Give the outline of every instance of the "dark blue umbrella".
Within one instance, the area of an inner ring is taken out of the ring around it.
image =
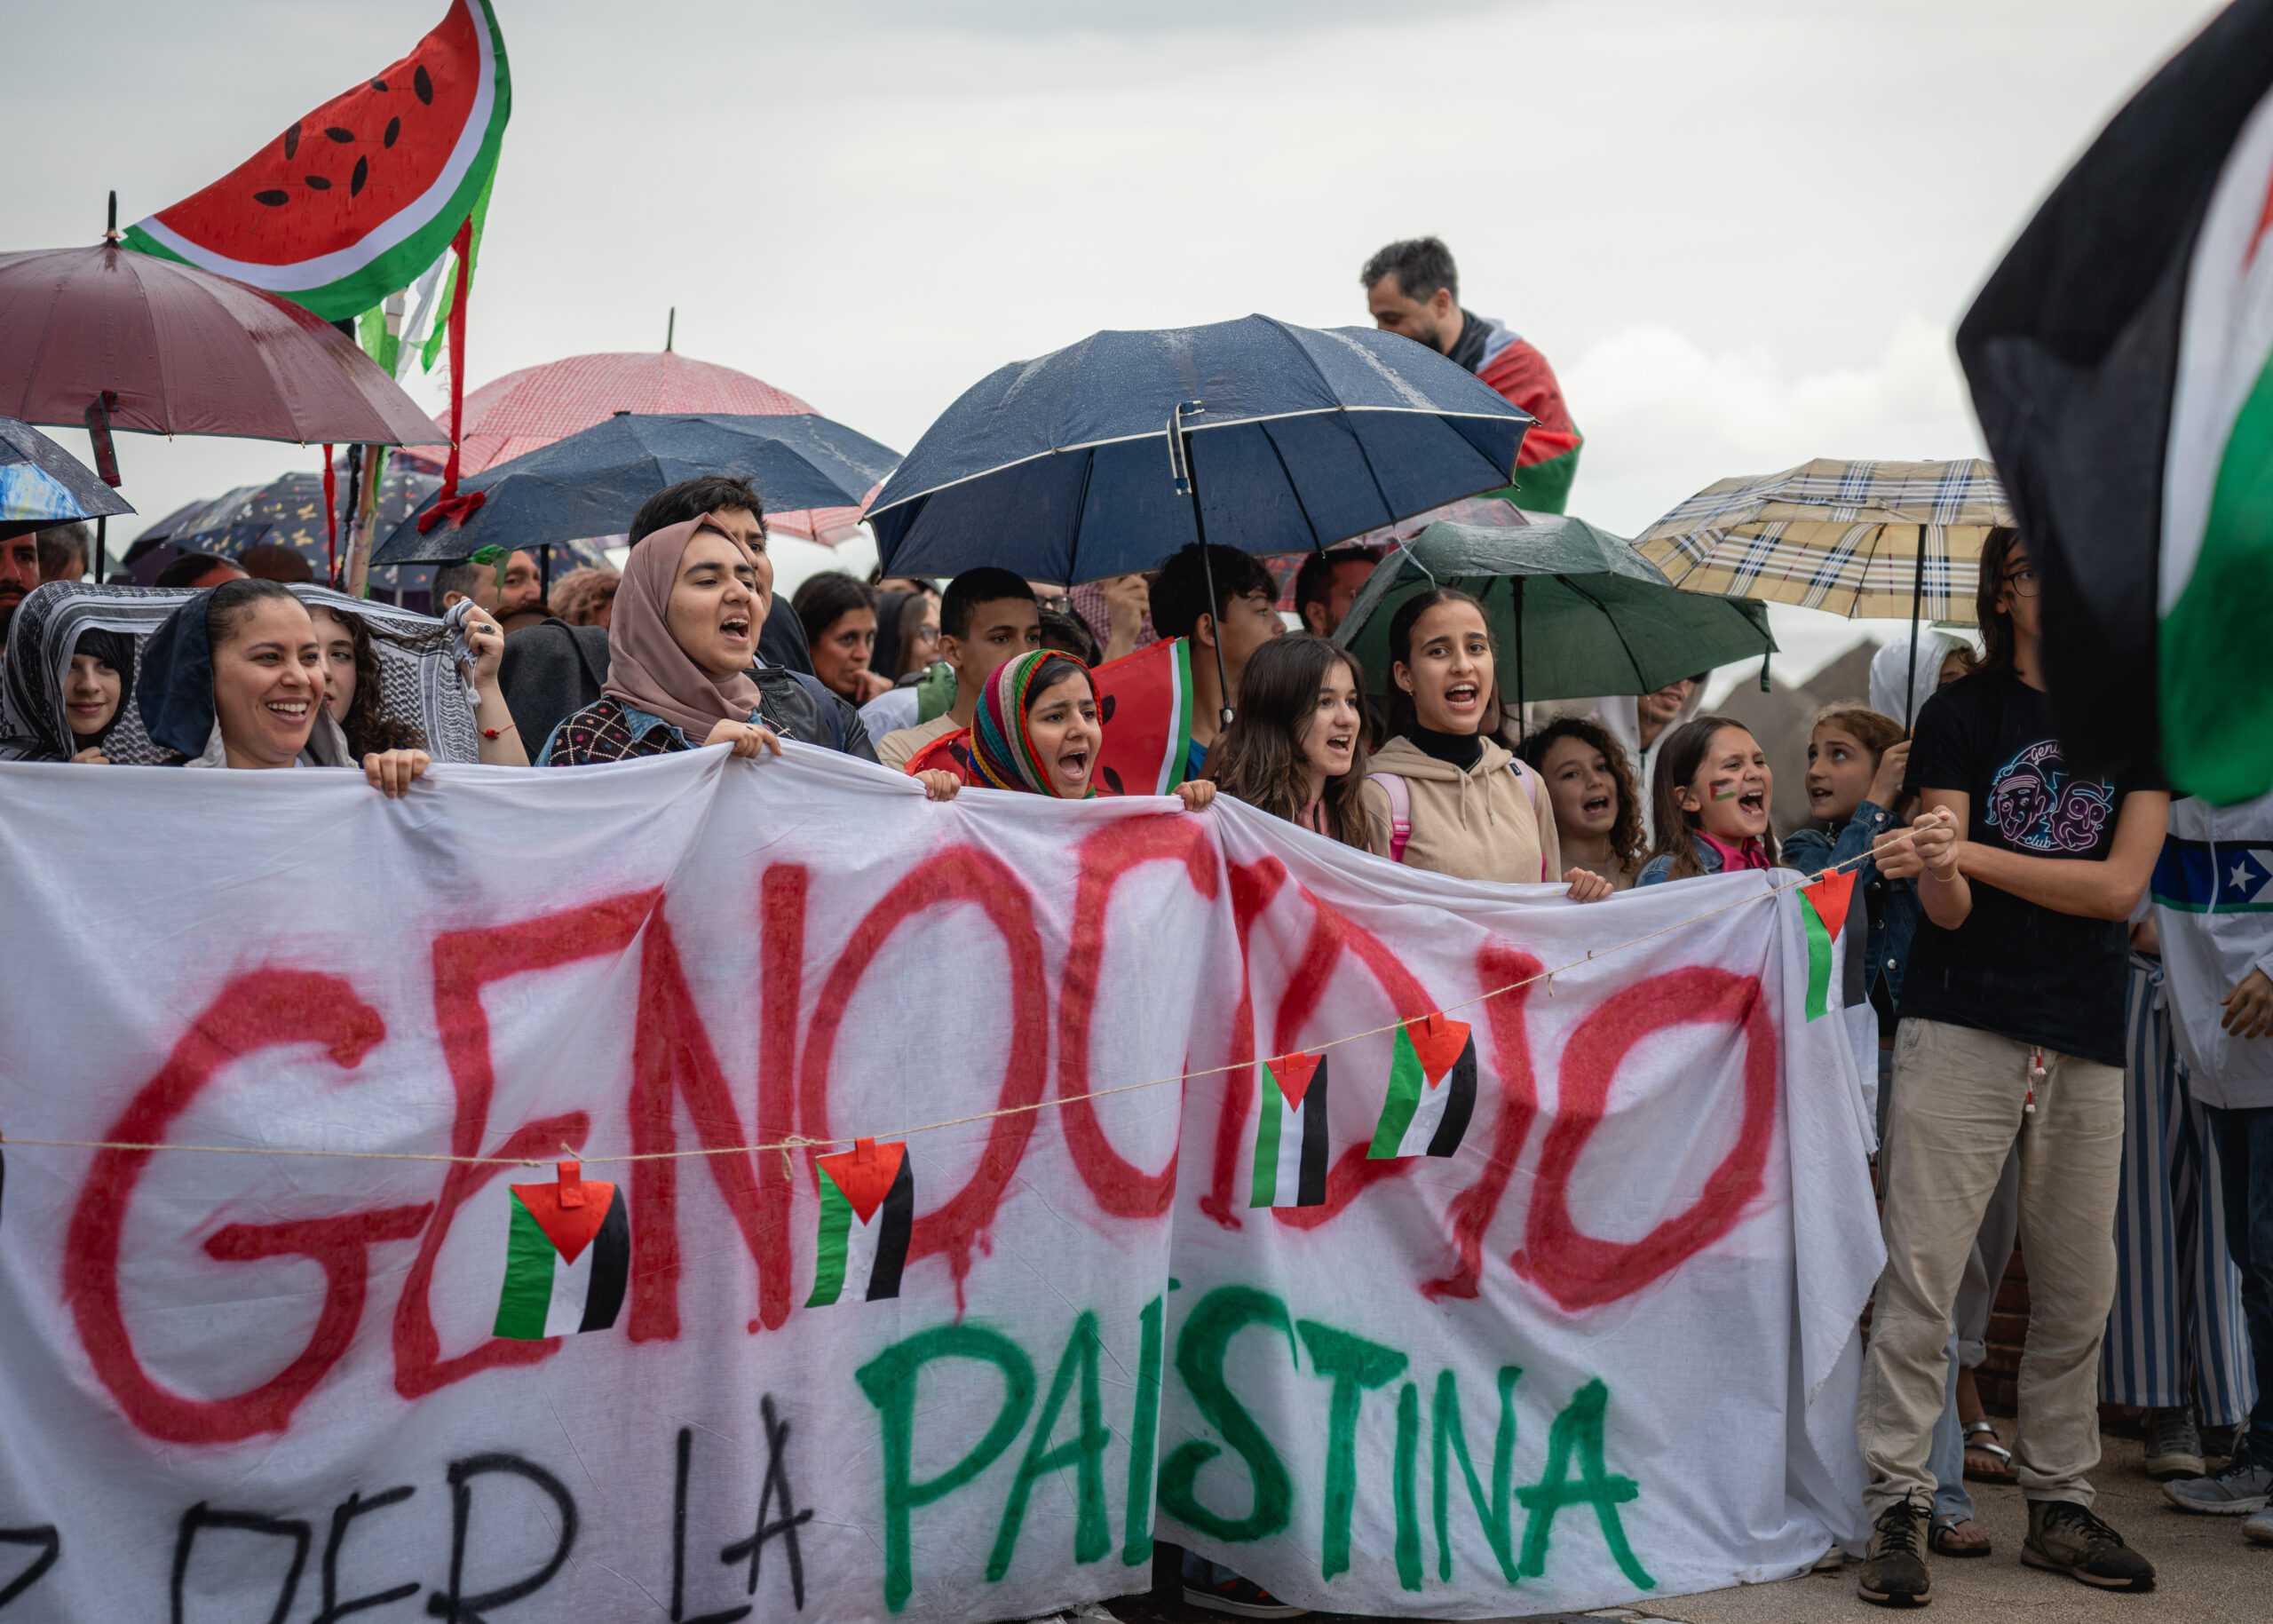
[[[0,536],[12,536],[80,519],[131,513],[135,511],[94,473],[47,437],[20,420],[0,416]]]
[[[462,480],[460,496],[480,495],[480,504],[457,522],[445,517],[422,533],[419,523],[436,505],[431,499],[396,527],[372,553],[377,566],[465,558],[487,545],[524,549],[626,532],[645,498],[680,480],[709,473],[748,477],[770,511],[859,506],[899,459],[896,452],[848,428],[814,415],[622,415]]]
[[[1263,555],[1309,551],[1461,497],[1509,485],[1529,417],[1456,363],[1407,337],[1368,329],[1311,329],[1256,315],[1186,329],[1100,332],[1061,352],[998,369],[948,408],[895,471],[868,513],[887,574],[949,575],[978,565],[1000,566],[1034,579],[1071,582],[1152,567],[1198,538]]]

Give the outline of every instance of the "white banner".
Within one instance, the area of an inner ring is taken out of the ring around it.
[[[399,803],[347,774],[0,768],[0,1620],[537,1619],[1002,1620],[1146,1588],[1154,1537],[1182,1542],[1302,1604],[1444,1618],[1597,1606],[1788,1574],[1862,1527],[1852,1426],[1859,1311],[1880,1264],[1861,1094],[1839,1020],[1804,1018],[1810,963],[1799,899],[1748,874],[1570,905],[1548,888],[1477,886],[1390,867],[1225,802],[1196,817],[1155,799],[1064,804],[979,790],[933,805],[906,778],[794,745],[782,761],[731,762],[717,750],[572,772],[445,766]],[[127,831],[102,860],[83,856],[92,828]]]

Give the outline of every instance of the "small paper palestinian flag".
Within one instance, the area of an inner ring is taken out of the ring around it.
[[[1831,1008],[1831,981],[1834,945],[1861,907],[1863,898],[1854,888],[1855,870],[1828,872],[1800,889],[1802,912],[1809,944],[1810,977],[1806,1011],[1810,1021],[1827,1013]],[[1847,1007],[1865,1001],[1866,964],[1851,939],[1845,955],[1840,1007]]]
[[[1477,1064],[1470,1026],[1437,1013],[1404,1022],[1395,1034],[1390,1089],[1367,1154],[1372,1161],[1418,1156],[1449,1157],[1459,1148],[1473,1114],[1477,1088]]]
[[[618,1315],[628,1284],[630,1248],[626,1205],[620,1188],[611,1182],[582,1180],[577,1162],[559,1163],[558,1182],[510,1186],[511,1223],[505,1274],[493,1335],[503,1339],[530,1340],[612,1327]]]
[[[1327,1129],[1327,1066],[1324,1056],[1295,1053],[1266,1061],[1255,1146],[1250,1206],[1254,1208],[1319,1206],[1325,1204],[1329,1149]]]
[[[858,1301],[897,1297],[909,1245],[914,1208],[912,1166],[905,1143],[859,1138],[851,1151],[816,1159],[816,1176],[820,1203],[815,1282],[806,1307],[828,1306],[849,1295]]]

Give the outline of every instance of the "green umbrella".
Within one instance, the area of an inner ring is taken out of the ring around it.
[[[1390,684],[1389,626],[1398,606],[1434,582],[1467,591],[1483,602],[1497,649],[1496,665],[1503,702],[1643,693],[1723,664],[1758,654],[1764,660],[1776,647],[1762,603],[1679,590],[1627,541],[1573,516],[1527,514],[1522,526],[1485,527],[1440,520],[1378,563],[1334,636],[1364,663],[1371,687],[1384,691]]]

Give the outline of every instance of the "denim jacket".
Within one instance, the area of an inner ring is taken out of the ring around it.
[[[1874,988],[1883,979],[1890,1009],[1899,1004],[1903,971],[1922,912],[1914,881],[1885,879],[1867,860],[1854,870],[1864,888],[1868,921],[1866,986]],[[1836,836],[1813,826],[1794,832],[1781,843],[1784,862],[1810,875],[1868,853],[1876,839],[1897,827],[1891,812],[1865,799]]]
[[[1715,875],[1723,871],[1724,861],[1721,850],[1714,842],[1692,832],[1692,844],[1704,875]],[[1672,859],[1669,855],[1660,855],[1649,860],[1635,879],[1635,887],[1669,882]]]

